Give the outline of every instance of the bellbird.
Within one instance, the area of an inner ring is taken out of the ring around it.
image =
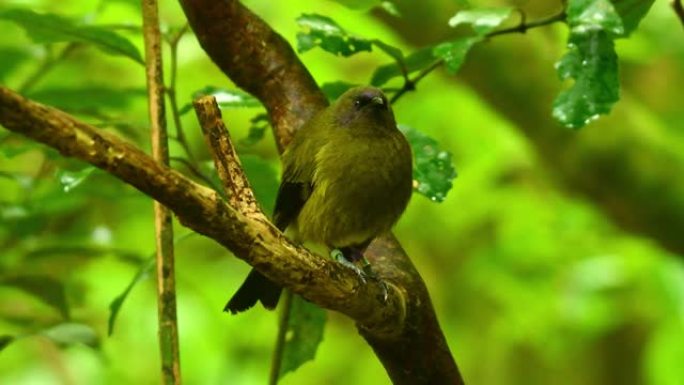
[[[384,232],[389,231],[406,207],[412,192],[412,156],[409,144],[397,127],[392,110],[385,95],[379,89],[363,86],[350,89],[329,106],[317,114],[299,130],[282,156],[283,168],[282,180],[276,200],[273,219],[276,226],[282,231],[290,226],[298,240],[315,242],[342,253],[348,264],[362,260],[364,251],[373,238]],[[253,269],[224,309],[234,314],[249,309],[259,300],[268,309],[276,307],[282,288]]]

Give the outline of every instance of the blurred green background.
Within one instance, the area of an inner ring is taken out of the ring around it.
[[[632,37],[617,41],[622,86],[621,99],[611,113],[577,132],[559,126],[551,117],[551,102],[563,85],[557,78],[553,64],[564,54],[567,29],[562,24],[499,37],[474,48],[459,75],[434,72],[394,106],[398,122],[428,133],[452,154],[459,176],[443,204],[415,195],[395,231],[426,282],[447,339],[467,384],[684,384],[684,88],[684,30],[665,1],[657,1]],[[0,384],[159,384],[155,283],[149,275],[134,286],[121,309],[112,336],[106,336],[110,303],[125,290],[154,251],[152,204],[146,196],[106,175],[0,128],[0,335],[21,336],[0,352]],[[186,384],[262,384],[266,382],[278,315],[259,308],[234,317],[220,311],[250,267],[202,236],[181,237],[189,231],[177,225],[178,311],[183,378]],[[37,73],[45,74],[24,91],[27,96],[58,107],[106,129],[119,132],[143,148],[149,149],[143,66],[83,45],[46,71],[40,64],[66,44],[35,45],[17,25],[0,20],[0,83],[17,90]],[[351,33],[380,39],[410,52],[458,33],[447,26],[447,20],[468,2],[462,0],[396,1],[401,18],[377,9],[361,13],[330,1],[281,1],[252,0],[244,2],[294,45],[298,29],[295,18],[311,11],[332,17]],[[389,384],[385,371],[347,318],[332,313],[315,360],[283,378],[282,384]],[[62,2],[21,0],[0,4],[71,16],[98,24],[140,26],[139,2],[80,0]],[[338,81],[367,84],[374,69],[389,60],[377,51],[339,59],[316,48],[300,56],[319,83]],[[187,34],[179,45],[177,91],[181,104],[189,103],[193,92],[207,85],[234,88],[204,54],[193,35]],[[263,206],[272,207],[280,164],[269,132],[258,144],[238,147]],[[516,0],[501,2],[470,1],[471,5],[513,5],[525,10],[530,20],[556,13],[557,2]],[[262,111],[258,108],[224,109],[223,116],[234,138],[246,138],[250,119]],[[191,112],[181,118],[192,149],[205,171],[211,161]],[[160,16],[165,29],[182,27],[185,19],[178,3],[162,1]],[[142,50],[142,37],[133,27],[119,30]],[[55,343],[64,334],[93,345]],[[171,153],[186,156],[175,141]],[[172,165],[190,175],[181,162]]]

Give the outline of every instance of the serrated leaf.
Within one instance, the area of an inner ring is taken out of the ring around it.
[[[44,303],[57,310],[65,319],[69,319],[69,309],[67,301],[65,289],[63,283],[51,277],[42,275],[24,275],[20,276],[6,277],[0,280],[0,285],[14,287],[34,296]]]
[[[612,35],[618,36],[625,32],[621,18],[609,0],[569,0],[567,8],[567,21],[572,33],[576,34],[587,33],[595,31],[604,31]]]
[[[574,84],[568,89],[561,92],[553,103],[553,116],[562,124],[571,128],[579,128],[597,118],[599,114],[605,114],[609,112],[612,106],[619,98],[619,86],[617,56],[615,52],[613,40],[606,32],[600,30],[589,33],[571,34],[568,46],[568,52],[557,64],[557,72],[561,79],[574,78]]]
[[[203,88],[192,93],[192,99],[194,100],[203,96],[211,95],[215,97],[219,108],[247,108],[260,107],[261,105],[258,99],[247,93],[237,89],[233,90],[212,86],[206,86]],[[185,114],[193,109],[192,103],[188,103],[178,111],[181,115]]]
[[[618,13],[622,21],[624,29],[623,37],[629,36],[637,27],[642,18],[647,14],[654,2],[654,0],[611,0],[616,12]]]
[[[155,258],[152,257],[142,264],[131,281],[127,286],[122,293],[113,299],[109,306],[109,310],[110,312],[108,320],[108,336],[112,335],[116,320],[120,310],[125,300],[136,285],[140,282],[148,278],[155,266]]]
[[[341,81],[334,82],[324,83],[321,87],[321,89],[326,96],[329,101],[335,100],[345,92],[351,88],[357,86],[354,84]]]
[[[78,323],[62,323],[45,330],[40,333],[60,345],[83,344],[96,349],[99,345],[99,339],[93,328],[87,325]]]
[[[25,9],[11,9],[0,12],[0,18],[11,21],[22,27],[33,41],[37,43],[76,42],[91,44],[103,51],[110,54],[128,57],[141,64],[145,64],[138,50],[129,40],[115,32],[105,28],[92,25],[85,25],[55,14],[41,14]]]
[[[449,73],[454,74],[458,71],[465,60],[467,54],[472,46],[483,39],[480,37],[470,37],[468,38],[461,38],[453,41],[440,44],[436,46],[433,50],[434,55],[443,59],[447,70]]]
[[[91,176],[96,170],[96,168],[92,166],[87,166],[82,169],[77,171],[73,171],[60,169],[56,172],[56,176],[60,183],[64,192],[66,193],[70,192],[81,184]]]
[[[292,299],[286,334],[287,337],[285,342],[283,354],[283,359],[279,375],[281,377],[287,373],[295,370],[308,361],[313,360],[317,349],[323,338],[323,333],[326,320],[326,312],[319,307],[305,300],[298,296],[294,295]]]
[[[405,57],[404,61],[406,68],[408,74],[421,70],[431,65],[436,59],[436,58],[433,52],[433,47],[425,47]],[[396,77],[403,76],[402,68],[395,62],[379,66],[376,70],[375,70],[370,81],[373,86],[379,87]]]
[[[3,350],[16,339],[15,336],[9,335],[0,335],[0,352]]]
[[[465,24],[470,25],[474,32],[478,35],[483,36],[493,31],[509,18],[513,10],[513,7],[503,7],[499,8],[481,8],[464,10],[460,11],[448,21],[449,26],[454,27]]]
[[[347,57],[362,51],[371,51],[372,44],[370,40],[353,36],[349,34],[338,24],[332,19],[328,17],[316,14],[303,14],[296,19],[300,27],[305,28],[307,32],[300,32],[297,34],[298,48],[298,52],[303,53],[317,47],[336,55],[341,55]]]
[[[412,148],[414,160],[413,179],[414,177],[414,189],[421,194],[436,202],[441,202],[445,199],[448,192],[452,187],[452,181],[457,175],[456,171],[452,164],[451,153],[440,148],[436,140],[421,132],[412,128],[401,125],[399,127],[406,137]]]

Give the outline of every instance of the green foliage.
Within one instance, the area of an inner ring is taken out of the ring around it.
[[[349,56],[362,51],[371,51],[371,42],[366,39],[356,37],[349,34],[342,27],[329,17],[316,14],[304,14],[297,18],[297,22],[301,27],[306,29],[306,32],[299,32],[297,35],[297,49],[301,54],[318,46],[326,51],[336,55]]]
[[[140,267],[130,282],[126,287],[123,292],[114,298],[109,305],[109,314],[107,330],[108,330],[108,336],[112,336],[118,314],[123,304],[135,286],[142,281],[148,278],[149,276],[154,270],[156,260],[154,256],[140,265]]]
[[[54,326],[43,331],[40,334],[50,339],[56,343],[62,345],[82,344],[94,348],[98,348],[100,344],[99,338],[93,328],[87,325],[78,323],[63,323]]]
[[[330,101],[334,101],[345,92],[356,85],[351,83],[340,81],[335,82],[331,82],[321,85],[321,89],[328,99]]]
[[[513,10],[511,7],[503,7],[499,8],[485,8],[471,9],[460,11],[448,21],[449,26],[454,27],[461,25],[469,25],[476,34],[476,35],[483,36],[493,31],[509,18]]]
[[[79,23],[55,14],[40,14],[26,9],[10,9],[8,10],[0,10],[0,18],[14,22],[23,28],[34,42],[43,44],[61,42],[74,42],[91,44],[104,52],[109,54],[127,57],[141,64],[143,60],[136,47],[127,39],[115,32],[102,27]]]
[[[440,148],[436,140],[416,130],[406,126],[400,126],[400,128],[407,138],[412,148],[414,160],[414,171],[413,169],[415,190],[421,194],[427,197],[432,201],[440,202],[444,201],[448,192],[452,187],[452,181],[457,175],[456,171],[452,165],[451,154],[447,151]]]
[[[361,10],[367,10],[376,6],[380,5],[381,2],[378,0],[332,0],[352,9]]]
[[[263,139],[267,129],[270,127],[270,123],[268,115],[265,113],[259,113],[250,119],[250,124],[247,136],[241,139],[239,142],[240,145],[249,147],[253,146],[259,142]]]
[[[294,294],[291,303],[290,313],[287,326],[285,346],[283,352],[283,359],[280,370],[279,376],[281,377],[290,372],[295,370],[308,361],[313,360],[316,354],[317,349],[323,339],[323,333],[326,320],[326,311]]]
[[[383,65],[377,68],[372,75],[370,82],[374,86],[379,87],[383,85],[393,78],[400,76],[407,76],[407,75],[423,69],[427,67],[436,60],[436,58],[431,47],[427,47],[416,51],[405,58],[403,65],[396,62]]]
[[[453,41],[440,44],[436,46],[433,50],[434,55],[442,59],[449,73],[454,74],[458,71],[465,60],[467,53],[474,44],[482,40],[480,37],[470,37],[466,38],[461,38]]]
[[[260,107],[261,103],[254,97],[240,90],[231,90],[213,86],[206,86],[192,93],[192,99],[194,100],[203,96],[211,95],[215,97],[219,108],[247,108]],[[193,110],[192,103],[188,103],[180,109],[179,113],[183,115]]]
[[[32,295],[58,311],[64,319],[69,319],[69,308],[66,297],[65,289],[62,282],[52,277],[44,275],[17,275],[0,278],[0,286],[8,286],[17,288]]]

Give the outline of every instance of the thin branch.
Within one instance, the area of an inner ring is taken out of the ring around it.
[[[564,22],[567,16],[565,6],[561,11],[548,17],[537,20],[527,22],[526,17],[524,12],[520,11],[521,17],[520,23],[516,26],[493,31],[485,35],[486,38],[490,38],[502,35],[514,33],[526,33],[528,30],[552,24],[558,22]],[[405,94],[416,89],[417,83],[430,73],[444,64],[444,59],[438,59],[429,66],[422,70],[413,78],[407,81],[405,80],[403,87],[398,90],[390,99],[391,103],[394,103]]]
[[[211,151],[217,173],[223,183],[224,189],[228,197],[228,203],[245,215],[260,214],[259,206],[238,158],[227,129],[222,120],[221,113],[214,96],[208,95],[193,101],[193,105],[195,110],[207,144]]]
[[[684,25],[684,7],[681,0],[672,0],[671,2],[671,6],[682,24],[683,27]]]
[[[269,378],[269,385],[277,385],[282,367],[283,355],[285,347],[287,333],[292,307],[293,296],[292,292],[288,290],[284,290],[282,302],[280,309],[281,313],[280,315],[278,331],[272,360],[271,361],[271,366]]]
[[[162,383],[168,385],[181,385],[181,380],[175,284],[175,270],[173,232],[171,211],[156,200],[154,204],[155,221],[156,251],[159,344],[160,346]],[[153,159],[163,165],[168,166],[169,162],[168,136],[166,126],[161,46],[161,38],[159,28],[157,0],[142,0],[143,27],[145,48],[145,57],[152,149]]]

